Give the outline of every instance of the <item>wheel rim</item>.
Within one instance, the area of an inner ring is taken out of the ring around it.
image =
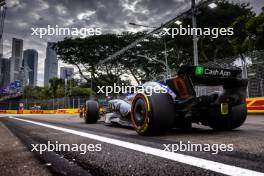
[[[144,125],[144,124],[146,117],[146,113],[147,115],[146,111],[145,104],[144,100],[140,98],[140,99],[137,100],[135,105],[134,114],[134,119],[135,125],[139,127],[140,126]]]

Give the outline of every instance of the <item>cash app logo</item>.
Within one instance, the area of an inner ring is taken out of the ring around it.
[[[195,70],[195,74],[196,76],[200,76],[204,74],[204,67],[198,66],[197,66]]]

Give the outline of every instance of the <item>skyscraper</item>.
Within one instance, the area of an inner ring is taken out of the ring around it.
[[[60,70],[60,78],[64,79],[68,79],[72,77],[74,72],[74,68],[70,67],[61,67]]]
[[[18,79],[19,75],[19,72],[22,65],[22,61],[23,45],[23,40],[14,38],[12,40],[12,55],[10,59],[10,82],[13,82]]]
[[[10,59],[2,58],[0,58],[0,87],[3,87],[9,84],[10,82]]]
[[[55,44],[53,43],[49,42],[47,43],[46,56],[45,63],[44,80],[44,85],[47,86],[49,85],[49,79],[56,77],[58,77],[58,64],[57,55],[55,51],[52,47]]]
[[[37,79],[38,63],[38,53],[37,51],[32,49],[27,49],[29,50],[25,50],[23,54],[23,65],[25,72],[27,72],[29,81],[29,85],[36,86],[37,84]]]

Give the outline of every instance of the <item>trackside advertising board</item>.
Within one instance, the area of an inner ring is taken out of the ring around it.
[[[0,110],[0,114],[78,114],[80,113],[80,109],[59,109],[55,110]],[[260,97],[258,98],[248,98],[246,99],[247,105],[248,113],[264,113],[264,97]]]

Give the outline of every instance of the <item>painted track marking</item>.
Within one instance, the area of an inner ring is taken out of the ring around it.
[[[29,120],[21,119],[10,116],[8,117],[11,119],[17,120],[21,121],[41,126],[61,131],[79,136],[88,138],[106,143],[129,149],[159,157],[175,161],[181,163],[193,166],[223,174],[227,175],[238,176],[264,176],[264,173],[259,172],[243,168],[238,167],[217,162],[186,155],[177,153],[174,153],[155,148],[123,141],[119,140],[88,133],[74,130],[47,124]]]

